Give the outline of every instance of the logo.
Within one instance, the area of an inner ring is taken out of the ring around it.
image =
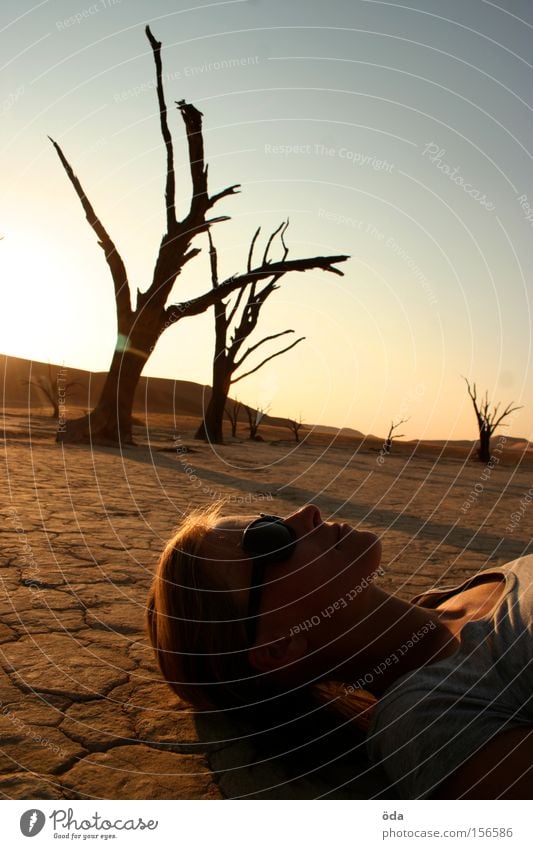
[[[23,813],[20,819],[20,828],[23,835],[27,837],[33,837],[40,833],[45,823],[46,819],[44,813],[37,809],[30,809]]]

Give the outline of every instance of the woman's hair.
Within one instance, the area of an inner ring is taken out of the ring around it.
[[[272,675],[264,675],[253,669],[248,660],[248,645],[244,619],[235,596],[216,576],[216,561],[201,554],[206,536],[221,514],[222,504],[218,503],[211,507],[191,512],[167,543],[159,559],[149,594],[147,608],[148,630],[160,670],[168,683],[179,696],[199,709],[252,709],[256,719],[263,707],[270,717],[286,711],[289,703],[302,703],[302,688],[295,694],[289,694],[274,682]],[[333,708],[345,718],[354,720],[359,728],[367,730],[375,697],[360,689],[348,695],[340,682],[327,681],[307,687],[306,698],[312,693],[314,701]]]

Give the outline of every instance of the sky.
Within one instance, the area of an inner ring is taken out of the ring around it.
[[[386,436],[391,420],[408,419],[400,430],[409,439],[467,439],[476,437],[476,423],[463,375],[495,401],[524,406],[510,418],[505,434],[533,439],[532,301],[533,285],[533,6],[526,0],[469,0],[386,2],[379,0],[234,0],[207,3],[188,0],[40,0],[3,0],[1,7],[0,143],[2,162],[0,217],[0,352],[99,372],[108,369],[117,334],[112,285],[105,258],[47,136],[58,140],[125,262],[133,292],[148,288],[164,226],[165,153],[160,133],[152,52],[143,30],[147,23],[161,42],[167,106],[183,98],[201,108],[211,193],[238,182],[242,192],[219,203],[215,211],[232,219],[212,227],[222,277],[244,270],[250,241],[258,225],[263,239],[286,218],[290,222],[286,238],[291,257],[348,254],[343,277],[316,271],[286,276],[265,306],[254,340],[291,328],[306,340],[233,388],[239,399],[274,414]],[[213,310],[165,331],[143,374],[210,384],[214,338]],[[178,279],[170,302],[183,301],[210,289],[206,236],[195,240],[202,251]],[[175,153],[178,215],[187,213],[191,185],[180,113],[169,110]]]

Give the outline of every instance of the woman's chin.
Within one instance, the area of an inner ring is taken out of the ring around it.
[[[367,574],[377,569],[381,561],[382,547],[381,540],[375,533],[363,531],[358,533],[354,541],[354,555],[353,564],[359,572],[362,568]]]

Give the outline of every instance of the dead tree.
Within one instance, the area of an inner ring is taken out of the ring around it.
[[[246,289],[242,288],[238,293],[232,305],[224,301],[217,302],[215,306],[215,345],[212,378],[212,393],[195,438],[215,443],[223,443],[223,415],[231,385],[256,372],[271,360],[289,351],[306,337],[301,337],[282,349],[266,357],[254,367],[234,376],[245,361],[264,344],[294,332],[290,329],[265,337],[249,347],[241,354],[242,346],[256,328],[262,307],[270,295],[278,288],[277,283],[284,274],[288,250],[284,237],[289,222],[283,222],[268,238],[261,262],[261,266],[273,268],[268,282],[260,288],[255,277]],[[212,287],[215,292],[219,290],[217,252],[209,233]],[[277,263],[270,258],[270,251],[277,236],[279,236],[282,248],[282,258]],[[261,228],[257,228],[249,249],[247,267],[248,273],[252,272],[254,250]]]
[[[165,205],[166,215],[166,229],[160,244],[151,282],[146,292],[137,289],[135,308],[132,307],[129,282],[125,265],[113,241],[99,218],[59,144],[51,139],[53,145],[103,251],[113,280],[117,320],[117,340],[109,371],[96,406],[87,417],[72,421],[58,438],[68,442],[117,443],[132,443],[132,409],[135,390],[144,367],[163,332],[179,320],[197,315],[252,282],[270,278],[274,272],[301,271],[314,267],[341,273],[332,264],[346,260],[346,256],[318,257],[281,263],[278,269],[260,264],[243,274],[233,276],[199,296],[183,303],[168,304],[177,277],[188,262],[199,254],[199,248],[191,246],[192,241],[216,222],[228,220],[226,215],[208,219],[209,212],[218,201],[236,193],[240,187],[236,184],[210,195],[208,189],[208,172],[205,164],[201,112],[183,100],[177,103],[187,136],[192,192],[189,210],[182,220],[177,220],[175,202],[176,191],[172,135],[169,128],[162,79],[161,44],[146,26],[146,34],[153,52],[161,132],[166,153]]]
[[[301,414],[298,420],[294,419],[288,419],[286,425],[290,430],[293,434],[296,442],[300,444],[300,437],[299,433],[303,424]]]
[[[394,431],[404,423],[405,423],[410,419],[403,419],[396,423],[391,422],[391,426],[387,437],[384,444],[384,451],[386,454],[390,454],[392,450],[392,444],[394,438],[402,438],[405,434],[394,434]]]
[[[226,404],[225,411],[231,425],[231,434],[234,439],[237,434],[237,427],[240,410],[242,409],[242,404],[236,399],[230,404]]]
[[[473,404],[477,421],[479,433],[479,440],[478,457],[481,462],[488,463],[491,459],[491,449],[490,444],[492,436],[498,426],[509,426],[506,424],[502,424],[504,419],[516,411],[522,408],[521,406],[512,406],[512,402],[498,415],[500,406],[499,402],[491,411],[487,391],[483,400],[478,403],[476,384],[471,385],[467,378],[463,377],[467,385],[468,392]]]
[[[37,387],[52,407],[51,419],[59,419],[60,409],[60,398],[66,400],[66,395],[67,391],[75,386],[82,385],[77,381],[65,381],[61,376],[61,372],[58,372],[54,380],[52,373],[52,368],[49,363],[47,372],[47,376],[39,376],[34,380],[25,380],[21,381],[22,385]]]
[[[262,441],[262,437],[258,433],[261,422],[267,411],[262,408],[255,409],[245,405],[245,410],[248,421],[249,433],[249,439]]]

